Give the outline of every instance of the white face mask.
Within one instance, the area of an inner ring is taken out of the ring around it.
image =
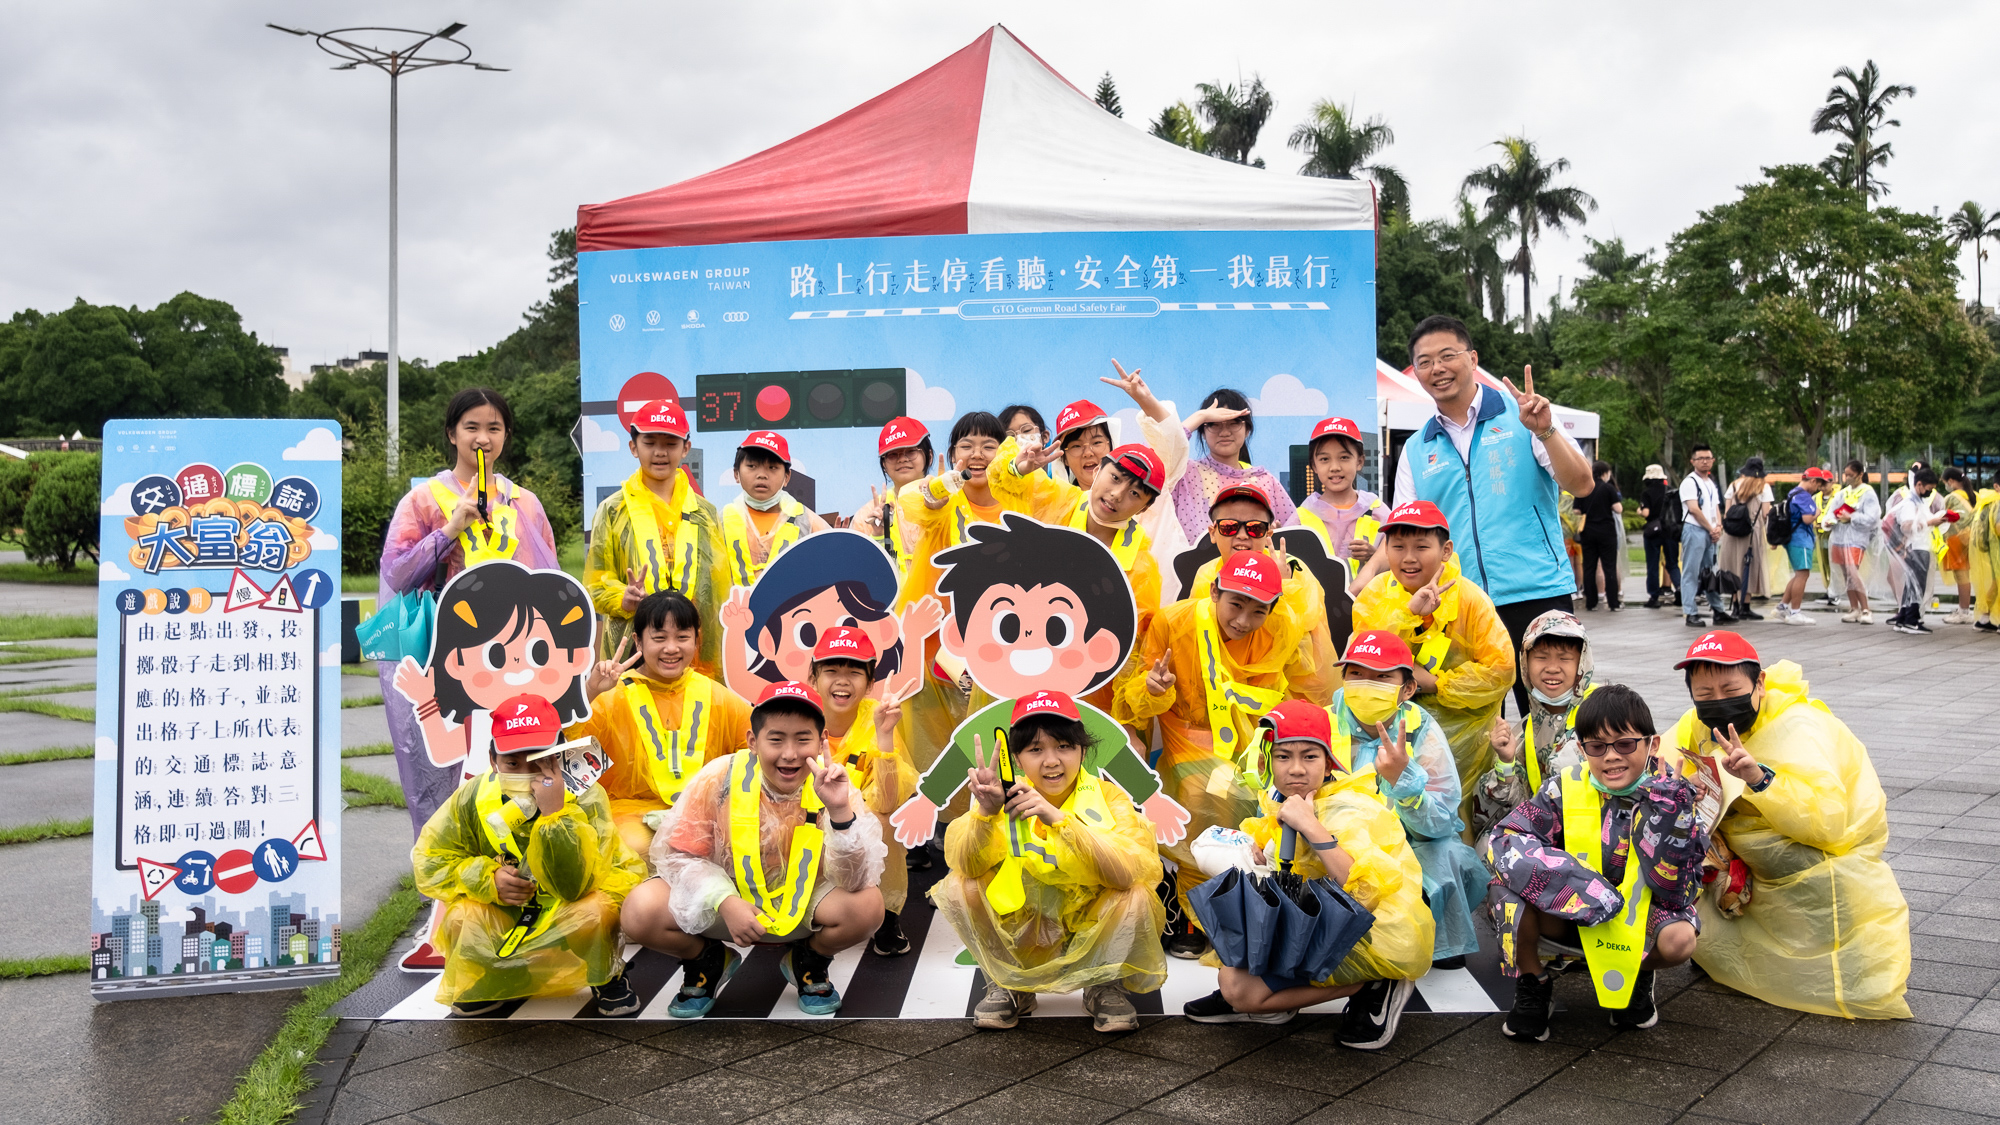
[[[781,504],[784,494],[782,490],[761,501],[745,493],[743,499],[748,506],[760,512],[768,512],[774,510]]]
[[[1554,697],[1548,695],[1538,688],[1530,688],[1531,695],[1545,706],[1552,708],[1564,708],[1574,701],[1575,697],[1574,689],[1560,696]]]

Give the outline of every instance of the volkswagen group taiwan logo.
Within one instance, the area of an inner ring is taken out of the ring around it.
[[[657,326],[661,318],[660,313],[656,310],[650,310],[645,314],[645,319],[648,326]]]
[[[609,320],[609,326],[612,331],[616,332],[621,331],[625,325],[625,318],[620,314],[613,314]]]

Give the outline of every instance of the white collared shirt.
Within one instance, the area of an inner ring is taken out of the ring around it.
[[[1441,411],[1435,411],[1437,419],[1462,459],[1469,462],[1469,451],[1483,396],[1488,390],[1483,384],[1475,384],[1475,392],[1463,424],[1456,422]],[[1399,457],[1395,476],[1394,503],[1401,504],[1416,499],[1407,444]],[[1530,438],[1536,462],[1547,472],[1550,468],[1550,455],[1541,439],[1531,434]],[[1553,430],[1559,439],[1575,447],[1575,442],[1558,420]]]

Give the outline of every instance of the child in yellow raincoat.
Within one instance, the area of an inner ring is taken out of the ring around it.
[[[1301,644],[1312,624],[1281,596],[1285,587],[1279,562],[1258,552],[1240,551],[1230,556],[1202,596],[1163,608],[1116,680],[1112,716],[1127,727],[1143,727],[1157,718],[1165,746],[1156,766],[1166,792],[1191,814],[1184,839],[1162,852],[1177,864],[1175,883],[1184,918],[1191,918],[1185,895],[1204,880],[1188,845],[1209,826],[1232,827],[1256,810],[1256,796],[1237,779],[1238,764],[1262,714],[1292,693],[1292,678],[1314,672]],[[1177,930],[1169,940],[1168,953],[1187,959],[1199,957],[1208,943],[1198,929]]]
[[[640,857],[648,855],[657,821],[706,761],[745,745],[750,704],[735,692],[695,668],[704,630],[695,604],[678,590],[665,590],[645,596],[634,608],[631,629],[612,659],[597,662],[585,686],[593,702],[589,717],[567,729],[569,738],[595,737],[611,761],[600,781],[621,838]]]
[[[582,579],[604,624],[599,653],[607,658],[619,650],[639,602],[649,594],[672,588],[684,592],[711,621],[730,586],[718,510],[696,491],[682,464],[689,448],[689,423],[675,399],[648,401],[631,417],[629,449],[640,464],[632,476],[596,508]],[[720,631],[712,629],[705,634],[695,668],[710,676],[719,675]]]
[[[1976,608],[1974,628],[1987,632],[2000,631],[2000,623],[1995,622],[1996,597],[2000,597],[2000,491],[1990,487],[1978,491],[1970,528],[1965,532]]]
[[[994,747],[991,760],[979,745],[968,776],[973,808],[948,827],[944,846],[949,872],[931,891],[932,902],[980,964],[989,991],[973,1010],[977,1027],[1007,1029],[1035,1008],[1037,994],[1084,990],[1084,1005],[1099,1032],[1129,1031],[1137,1028],[1137,1010],[1128,993],[1156,991],[1165,980],[1166,964],[1159,939],[1165,911],[1154,890],[1162,875],[1153,829],[1116,785],[1105,784],[1081,767],[1092,739],[1071,696],[1042,690],[1020,699],[1014,707],[1006,747]]]
[[[1460,821],[1472,824],[1477,782],[1494,764],[1489,728],[1499,715],[1515,678],[1516,665],[1512,642],[1489,597],[1474,583],[1461,580],[1445,515],[1427,500],[1397,505],[1384,525],[1380,553],[1387,571],[1374,577],[1354,598],[1353,631],[1389,630],[1401,637],[1417,656],[1418,704],[1440,724],[1452,748],[1461,784]]]
[[[751,431],[738,446],[732,471],[742,494],[719,509],[726,567],[733,586],[750,587],[774,558],[803,537],[826,531],[830,526],[786,491],[792,477],[791,456],[786,438],[772,430]]]
[[[411,853],[417,890],[440,903],[442,912],[432,938],[446,960],[436,996],[461,1016],[485,1015],[513,1000],[591,988],[599,1016],[635,1017],[642,1005],[624,977],[618,919],[621,901],[646,877],[643,862],[620,841],[603,791],[594,784],[578,796],[567,791],[556,755],[529,762],[530,754],[557,744],[562,732],[553,705],[538,696],[524,695],[507,700],[494,711],[495,768],[458,788],[425,825]]]
[[[1674,755],[1724,810],[1712,829],[1725,849],[1749,868],[1748,902],[1725,913],[1712,893],[1700,899],[1701,942],[1696,961],[1718,982],[1779,1006],[1845,1018],[1907,1018],[1911,1013],[1904,996],[1911,960],[1908,907],[1883,852],[1887,841],[1886,798],[1864,745],[1818,700],[1812,699],[1801,667],[1785,660],[1764,670],[1754,647],[1734,632],[1716,630],[1697,639],[1677,667],[1685,670],[1694,705],[1668,738]],[[1712,760],[1714,769],[1697,769],[1696,756]]]
[[[1290,675],[1289,694],[1326,706],[1340,685],[1340,647],[1335,643],[1326,605],[1325,592],[1317,577],[1304,565],[1289,558],[1277,534],[1272,498],[1256,482],[1243,482],[1222,488],[1212,506],[1208,536],[1218,556],[1199,567],[1190,581],[1186,598],[1208,591],[1224,559],[1240,550],[1262,553],[1279,561],[1284,580],[1281,604],[1291,614],[1309,624],[1302,640],[1302,658]]]
[[[1262,720],[1274,740],[1269,767],[1272,792],[1259,792],[1260,816],[1245,819],[1239,827],[1253,839],[1259,863],[1276,865],[1282,824],[1298,833],[1293,871],[1306,879],[1333,878],[1375,917],[1373,925],[1328,977],[1280,988],[1240,968],[1221,966],[1212,951],[1203,960],[1219,968],[1219,991],[1184,1005],[1184,1015],[1198,1022],[1286,1022],[1300,1009],[1345,996],[1350,998],[1337,1039],[1343,1046],[1376,1051],[1390,1044],[1417,980],[1429,970],[1433,954],[1434,920],[1425,900],[1423,872],[1399,818],[1384,799],[1372,770],[1350,771],[1351,764],[1336,753],[1333,725],[1328,710],[1296,699],[1281,704]]]
[[[832,756],[847,767],[866,806],[880,817],[887,857],[880,886],[885,910],[884,921],[871,940],[871,949],[880,956],[900,956],[910,952],[910,942],[900,929],[899,916],[906,906],[909,881],[904,849],[889,826],[888,815],[913,794],[918,776],[898,728],[901,711],[901,700],[880,701],[871,695],[878,655],[870,635],[858,628],[838,626],[821,633],[813,650],[811,684],[825,705],[826,739]]]

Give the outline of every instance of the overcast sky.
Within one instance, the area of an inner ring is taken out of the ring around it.
[[[1889,203],[1926,212],[1972,199],[2000,208],[2000,122],[1994,54],[2000,7],[1990,3],[1699,3],[1635,6],[1574,3],[1281,4],[1012,2],[732,3],[134,3],[11,4],[0,55],[0,313],[89,302],[151,306],[184,289],[231,302],[266,343],[288,346],[300,366],[386,345],[386,78],[377,72],[333,72],[313,44],[263,28],[265,19],[319,29],[373,22],[434,27],[459,19],[477,57],[511,73],[446,69],[406,79],[402,100],[402,354],[443,360],[497,342],[547,288],[543,253],[549,231],[573,224],[576,205],[622,197],[694,176],[793,136],[916,74],[1000,22],[1082,89],[1112,71],[1136,128],[1199,82],[1261,75],[1278,102],[1257,152],[1281,175],[1300,163],[1283,141],[1317,97],[1385,116],[1398,140],[1385,157],[1411,181],[1418,217],[1442,216],[1466,171],[1495,159],[1494,139],[1519,132],[1573,163],[1572,180],[1602,205],[1583,232],[1652,248],[1775,162],[1817,162],[1831,146],[1806,128],[1837,67],[1876,59],[1889,80],[1916,84],[1919,95],[1898,104]],[[1553,236],[1539,248],[1536,302],[1576,272],[1582,241]]]

